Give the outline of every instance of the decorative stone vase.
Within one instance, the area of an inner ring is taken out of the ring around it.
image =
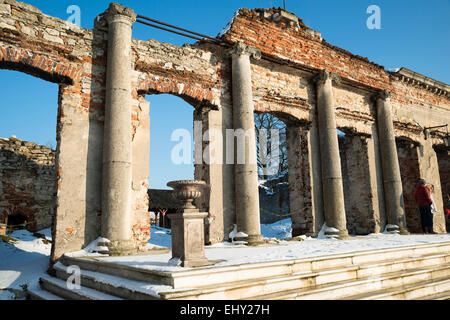
[[[182,202],[182,208],[179,208],[178,212],[187,212],[185,211],[193,212],[197,212],[199,211],[193,203],[193,201],[201,196],[204,188],[208,187],[205,181],[197,180],[179,180],[175,181],[171,181],[166,185],[174,189],[174,192],[173,196]]]
[[[167,183],[167,186],[174,188],[174,197],[184,203],[177,213],[170,214],[168,217],[171,221],[172,239],[172,257],[171,261],[178,261],[182,267],[196,267],[214,264],[206,259],[204,249],[204,218],[209,214],[206,212],[200,212],[193,203],[194,200],[201,197],[203,189],[209,186],[204,181],[192,180],[180,180]]]

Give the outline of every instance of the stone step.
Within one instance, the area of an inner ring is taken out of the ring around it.
[[[160,299],[160,297],[155,290],[170,290],[172,287],[165,285],[151,284],[146,282],[131,280],[116,276],[92,271],[80,270],[80,284],[84,287],[90,288],[99,291],[125,299],[136,300],[151,300]],[[68,268],[68,267],[58,262],[54,265],[54,269],[58,278],[64,280],[68,279],[72,274]]]
[[[279,293],[268,294],[252,297],[252,299],[263,300],[296,300],[333,300],[344,299],[352,300],[357,299],[360,295],[363,296],[375,292],[390,290],[398,290],[408,285],[412,286],[419,285],[425,282],[431,283],[436,281],[447,280],[450,275],[450,263],[438,266],[429,266],[425,268],[413,269],[398,271],[376,276],[371,276],[352,281],[344,281],[317,286],[316,288],[306,288],[287,291]]]
[[[110,295],[88,288],[82,286],[78,289],[69,289],[67,285],[66,281],[56,278],[48,276],[45,276],[40,278],[41,287],[52,294],[60,297],[64,299],[75,300],[122,300],[115,296]]]
[[[256,280],[263,278],[296,274],[297,273],[319,271],[325,269],[345,267],[353,265],[361,265],[386,261],[392,261],[410,257],[434,254],[441,254],[450,252],[450,242],[435,244],[427,244],[419,246],[406,246],[394,248],[355,252],[307,258],[244,264],[238,265],[202,267],[177,271],[160,271],[141,269],[108,261],[98,261],[93,259],[68,257],[64,256],[62,263],[67,266],[72,265],[78,265],[81,269],[109,274],[133,280],[170,285],[175,289],[195,288],[217,286],[232,282]]]
[[[281,292],[289,292],[292,290],[296,291],[302,288],[309,290],[329,284],[338,283],[348,283],[360,279],[372,278],[378,275],[387,274],[395,274],[402,273],[415,267],[415,270],[421,270],[428,267],[432,269],[438,266],[450,264],[450,254],[440,254],[421,257],[409,258],[387,262],[380,264],[372,263],[367,265],[325,269],[315,272],[301,272],[286,276],[278,276],[266,277],[255,280],[232,282],[218,286],[204,287],[190,290],[188,289],[172,290],[168,292],[159,292],[163,299],[246,299],[269,294],[277,294]]]
[[[427,296],[422,297],[420,300],[450,300],[450,291],[445,291],[440,293]]]
[[[66,266],[77,266],[83,270],[106,274],[123,278],[138,281],[153,283],[159,283],[163,285],[171,285],[171,279],[169,274],[152,270],[141,269],[119,264],[103,261],[99,261],[92,258],[88,258],[72,257],[64,255],[59,261]]]
[[[369,292],[374,292],[383,288],[390,289],[432,279],[449,278],[450,262],[450,242],[444,243],[374,250],[283,261],[270,261],[262,263],[250,263],[232,266],[202,267],[177,271],[164,271],[146,270],[111,262],[99,261],[89,258],[77,258],[64,256],[54,267],[58,278],[42,277],[41,288],[62,298],[70,299],[227,299],[334,299]],[[81,285],[80,290],[68,290],[65,280],[69,275],[67,267],[75,264],[80,267]]]
[[[446,296],[450,295],[450,280],[449,277],[439,280],[434,279],[418,283],[410,284],[399,287],[360,294],[346,298],[349,300],[413,300],[434,299],[435,296]]]
[[[27,289],[27,294],[29,299],[34,300],[65,300],[59,296],[53,294],[48,291],[41,288],[36,288],[34,289]]]
[[[272,276],[289,275],[301,272],[308,272],[319,271],[324,269],[339,268],[354,265],[360,265],[373,263],[377,264],[384,261],[397,261],[400,259],[433,254],[446,254],[450,252],[450,242],[439,244],[428,244],[420,246],[407,246],[395,248],[373,250],[315,257],[291,260],[277,261],[272,261],[261,263],[244,264],[235,266],[221,267],[208,267],[185,271],[175,272],[170,273],[173,279],[172,284],[174,288],[206,287],[214,285],[220,285],[231,282],[254,280]]]

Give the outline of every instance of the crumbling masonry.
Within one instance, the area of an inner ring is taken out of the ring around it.
[[[26,222],[26,228],[31,231],[37,231],[51,226],[55,211],[54,195],[56,191],[55,178],[56,174],[55,167],[55,151],[47,147],[38,145],[31,142],[19,140],[14,137],[7,139],[0,138],[0,223],[12,226]]]
[[[411,186],[419,175],[435,186],[434,198],[438,209],[434,219],[434,231],[445,232],[443,195],[448,193],[448,151],[443,144],[443,130],[424,140],[423,127],[450,123],[449,86],[406,69],[391,73],[378,65],[326,42],[319,32],[311,30],[296,16],[281,9],[240,9],[227,32],[221,36],[226,46],[203,42],[180,47],[152,40],[144,41],[131,38],[131,31],[137,15],[130,9],[114,4],[96,18],[94,30],[88,30],[44,14],[32,6],[12,0],[0,0],[0,68],[16,70],[59,84],[56,163],[57,171],[56,215],[53,233],[53,261],[66,252],[80,249],[101,235],[111,240],[110,251],[119,254],[145,250],[150,231],[148,210],[149,104],[144,100],[147,94],[169,93],[181,97],[195,108],[194,119],[201,121],[203,130],[218,129],[225,135],[226,129],[253,128],[253,112],[271,112],[286,122],[289,158],[290,207],[294,234],[316,235],[325,222],[329,233],[345,238],[349,230],[360,234],[390,230],[406,233],[416,213],[411,203]],[[195,165],[195,179],[206,181],[212,188],[200,201],[201,210],[209,212],[206,222],[206,242],[215,243],[226,239],[233,224],[250,236],[249,241],[257,242],[260,238],[258,190],[256,164],[231,165],[223,162]],[[344,166],[340,160],[336,128],[346,133]],[[251,138],[245,150],[251,155],[257,150]]]

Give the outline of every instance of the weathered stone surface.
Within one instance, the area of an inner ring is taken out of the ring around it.
[[[256,137],[255,128],[251,69],[250,56],[255,51],[238,41],[232,50],[232,81],[233,103],[233,124],[235,131],[235,135],[241,133],[241,137],[236,139],[236,154],[234,158],[235,176],[235,198],[237,231],[245,233],[248,237],[247,241],[256,243],[262,240],[260,228],[260,220],[257,161],[256,148]]]
[[[287,136],[288,165],[289,185],[290,194],[289,198],[290,202],[290,209],[292,224],[292,237],[300,235],[317,236],[321,229],[324,221],[321,172],[320,149],[318,139],[317,125],[307,126],[299,126],[289,125],[286,130]]]
[[[378,183],[376,175],[377,169],[376,167],[379,160],[375,158],[374,141],[372,137],[349,134],[340,139],[340,146],[343,177],[344,196],[346,212],[347,228],[351,234],[366,235],[372,233],[377,233],[383,231],[382,227],[386,224],[383,216],[384,210],[384,199],[382,189],[377,187]]]
[[[55,162],[55,151],[49,148],[30,142],[19,140],[13,137],[8,139],[4,139],[0,138],[0,223],[8,223],[8,219],[12,220],[14,216],[19,215],[23,216],[27,223],[26,228],[31,231],[35,231],[51,227],[55,212],[56,173]]]
[[[405,209],[406,220],[409,231],[413,233],[421,233],[422,231],[421,227],[420,216],[414,196],[414,191],[420,177],[418,153],[418,146],[410,141],[406,140],[397,140],[397,146],[403,190],[403,194]]]

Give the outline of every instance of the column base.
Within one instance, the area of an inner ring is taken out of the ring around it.
[[[266,243],[263,240],[263,239],[262,235],[249,235],[245,237],[236,237],[235,236],[234,241],[239,241],[246,242],[248,246],[256,246],[261,245]]]
[[[410,235],[410,232],[405,228],[400,228],[400,235]]]
[[[346,240],[351,238],[349,235],[347,230],[346,229],[344,230],[332,231],[330,230],[325,232],[324,234],[327,236],[331,236],[339,240]]]
[[[249,235],[247,239],[248,245],[251,246],[256,246],[261,245],[266,243],[263,240],[263,239],[262,235],[258,234],[259,235]]]
[[[399,227],[398,225],[389,224],[387,225],[386,226],[385,231],[389,233],[397,233],[401,235],[408,235],[410,234],[408,230],[407,229],[403,227]]]
[[[119,256],[132,255],[137,253],[137,249],[135,241],[131,240],[112,240],[114,241],[110,241],[107,245],[108,249],[108,254],[111,256]]]

